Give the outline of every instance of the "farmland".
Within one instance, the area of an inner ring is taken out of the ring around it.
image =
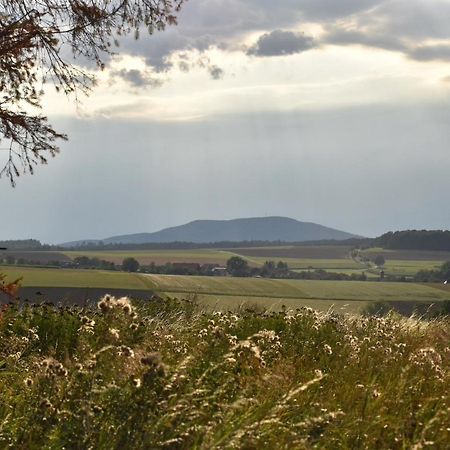
[[[368,266],[350,257],[351,248],[344,246],[279,246],[276,247],[236,248],[227,250],[215,249],[162,250],[122,251],[69,251],[63,253],[64,257],[72,259],[81,256],[95,257],[120,264],[124,258],[131,257],[136,258],[143,266],[153,263],[160,265],[170,262],[190,262],[202,264],[214,264],[225,265],[229,258],[237,255],[247,260],[250,266],[260,267],[268,260],[282,260],[287,263],[292,270],[312,270],[319,269],[336,272],[347,273],[366,271]],[[381,253],[386,259],[385,270],[387,274],[402,276],[412,276],[418,271],[424,269],[435,269],[444,261],[450,260],[450,253],[446,252],[411,251],[392,251],[380,249],[369,249],[360,253],[365,257],[372,258]]]
[[[133,274],[119,272],[87,270],[18,268],[6,268],[1,270],[12,280],[23,276],[22,286],[26,287],[43,288],[102,288],[106,290],[122,289],[145,291],[166,295],[183,298],[195,294],[203,304],[221,309],[232,309],[243,303],[259,304],[261,306],[278,308],[283,304],[290,307],[309,306],[324,310],[334,305],[337,309],[342,308],[346,311],[357,312],[370,302],[380,302],[433,303],[450,299],[450,287],[409,283],[386,283],[374,282],[283,280],[252,278],[242,278]]]
[[[141,265],[163,265],[167,263],[191,263],[225,265],[228,259],[234,256],[239,256],[247,260],[251,267],[261,267],[267,260],[282,261],[286,262],[292,271],[318,270],[317,269],[348,274],[365,272],[370,277],[379,276],[379,269],[372,264],[364,263],[363,258],[373,259],[376,255],[384,255],[386,262],[384,269],[387,275],[404,276],[411,277],[420,270],[436,269],[441,263],[450,259],[450,252],[401,250],[386,250],[378,248],[372,248],[361,251],[357,260],[351,257],[351,247],[345,246],[321,245],[285,245],[287,246],[238,248],[228,249],[207,248],[193,249],[128,250],[102,250],[90,251],[86,250],[68,251],[14,251],[0,253],[0,258],[9,254],[17,259],[24,259],[32,264],[37,263],[47,265],[57,262],[64,264],[69,263],[78,257],[85,256],[111,262],[119,266],[125,258],[132,257],[138,260]]]
[[[225,264],[230,257],[235,256],[235,253],[227,251],[212,249],[184,250],[153,250],[131,251],[74,251],[64,252],[65,256],[71,259],[81,256],[87,256],[91,258],[97,258],[113,262],[120,265],[125,258],[132,257],[138,260],[141,265],[148,265],[154,263],[158,265],[162,265],[171,262],[186,262],[204,264]]]

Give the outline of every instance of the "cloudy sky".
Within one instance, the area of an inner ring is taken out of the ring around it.
[[[116,55],[98,76],[98,86],[79,106],[50,90],[45,98],[45,111],[54,125],[69,134],[70,140],[62,145],[62,153],[34,175],[21,177],[15,190],[0,179],[0,202],[2,209],[0,239],[33,237],[53,243],[86,238],[101,238],[113,235],[156,230],[200,218],[211,219],[279,215],[320,223],[371,237],[393,229],[423,228],[448,229],[450,222],[450,0],[189,0],[179,14],[179,25],[152,36],[123,39]]]

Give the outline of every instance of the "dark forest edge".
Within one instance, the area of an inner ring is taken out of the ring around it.
[[[78,250],[148,250],[171,249],[191,249],[214,248],[222,249],[258,247],[271,247],[291,245],[312,246],[348,246],[358,248],[374,248],[379,247],[390,250],[418,250],[441,251],[450,251],[450,230],[406,230],[402,231],[388,232],[376,238],[354,238],[346,240],[330,240],[295,242],[279,241],[260,241],[216,242],[202,243],[180,242],[133,244],[120,244],[88,243],[74,247],[64,247],[56,245],[44,244],[35,239],[19,240],[10,240],[0,241],[0,246],[13,250],[59,251]]]

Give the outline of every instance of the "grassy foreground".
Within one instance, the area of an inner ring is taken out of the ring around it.
[[[0,322],[0,448],[190,449],[233,448],[253,449],[312,448],[391,448],[448,448],[450,441],[449,350],[450,326],[448,319],[426,322],[398,317],[370,318],[319,313],[309,309],[268,314],[246,311],[211,315],[200,312],[193,303],[169,301],[131,305],[128,299],[100,301],[98,310],[62,309],[45,306],[19,310],[12,305],[2,311]]]

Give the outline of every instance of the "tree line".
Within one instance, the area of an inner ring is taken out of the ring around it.
[[[405,231],[388,232],[379,237],[374,239],[371,244],[372,247],[381,247],[386,249],[409,250],[447,251],[450,251],[450,231],[446,230],[407,230]]]

